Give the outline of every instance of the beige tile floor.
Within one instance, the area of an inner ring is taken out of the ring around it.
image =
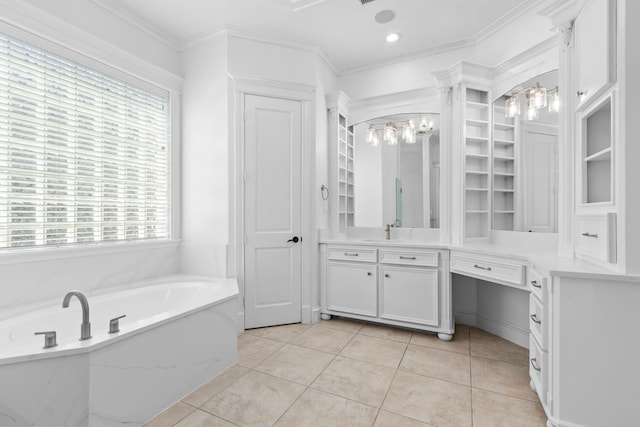
[[[336,318],[314,325],[296,324],[250,330],[238,336],[238,363],[146,424],[150,427],[175,426],[181,427],[210,426],[361,426],[390,427],[413,426],[491,427],[546,426],[546,418],[536,396],[529,387],[527,350],[477,328],[457,324],[454,340],[449,342],[440,341],[434,334],[381,326]]]

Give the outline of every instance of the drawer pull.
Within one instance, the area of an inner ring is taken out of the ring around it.
[[[598,234],[591,234],[587,232],[580,234],[585,237],[598,238]]]
[[[488,271],[491,271],[492,270],[491,267],[486,267],[480,266],[476,264],[474,264],[474,268],[480,269]]]
[[[534,313],[533,315],[532,313],[530,317],[533,322],[537,324],[541,324],[542,322],[537,318],[537,314]]]
[[[538,288],[542,288],[542,286],[538,284],[539,283],[535,280],[533,280],[530,282],[533,287]]]
[[[541,370],[542,369],[538,366],[537,365],[537,359],[535,358],[531,358],[530,361],[532,366],[535,370],[540,372]]]
[[[388,278],[391,276],[388,274],[383,275],[386,277],[384,278]]]
[[[359,256],[359,253],[351,253],[345,252],[344,255],[347,256],[357,256],[355,257]]]
[[[399,256],[400,259],[405,260],[415,260],[418,259],[414,256],[412,257],[404,256]]]
[[[367,276],[372,276],[372,273],[371,272],[367,272]]]

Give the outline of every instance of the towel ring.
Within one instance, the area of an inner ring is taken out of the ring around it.
[[[321,186],[321,196],[323,200],[328,200],[329,196],[329,189],[324,184],[322,185]]]

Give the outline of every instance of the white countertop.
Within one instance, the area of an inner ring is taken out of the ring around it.
[[[573,257],[560,256],[555,248],[537,249],[530,249],[516,248],[490,243],[476,243],[461,245],[431,241],[393,239],[389,240],[370,238],[327,238],[319,240],[321,244],[333,244],[363,246],[410,248],[439,249],[466,252],[479,255],[499,256],[529,264],[534,268],[551,276],[636,282],[640,283],[640,276],[623,274],[603,267],[592,262]]]

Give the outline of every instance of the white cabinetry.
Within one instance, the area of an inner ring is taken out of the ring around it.
[[[464,208],[465,218],[464,235],[465,239],[488,238],[489,226],[490,192],[490,182],[489,175],[491,170],[490,163],[490,134],[489,130],[490,116],[489,95],[487,91],[464,86],[463,92],[464,96],[463,108],[464,120],[464,151],[465,165],[464,170],[465,174],[464,187]]]
[[[575,21],[576,86],[578,93],[578,99],[579,107],[595,99],[603,93],[615,82],[616,72],[616,0],[587,0]]]
[[[448,265],[448,251],[410,247],[384,247],[380,246],[331,244],[320,246],[323,255],[324,269],[321,280],[321,294],[323,319],[335,315],[438,332],[442,339],[451,339],[454,330],[451,301],[451,292]]]
[[[529,299],[530,339],[529,345],[530,357],[529,371],[531,380],[531,387],[537,394],[547,413],[549,413],[548,385],[549,381],[549,315],[547,302],[548,282],[550,279],[531,268],[527,268],[527,283],[531,291]]]
[[[377,317],[378,309],[376,259],[370,257],[371,251],[362,251],[357,248],[333,248],[330,252],[326,268],[326,308],[332,312],[357,314],[364,316]]]

